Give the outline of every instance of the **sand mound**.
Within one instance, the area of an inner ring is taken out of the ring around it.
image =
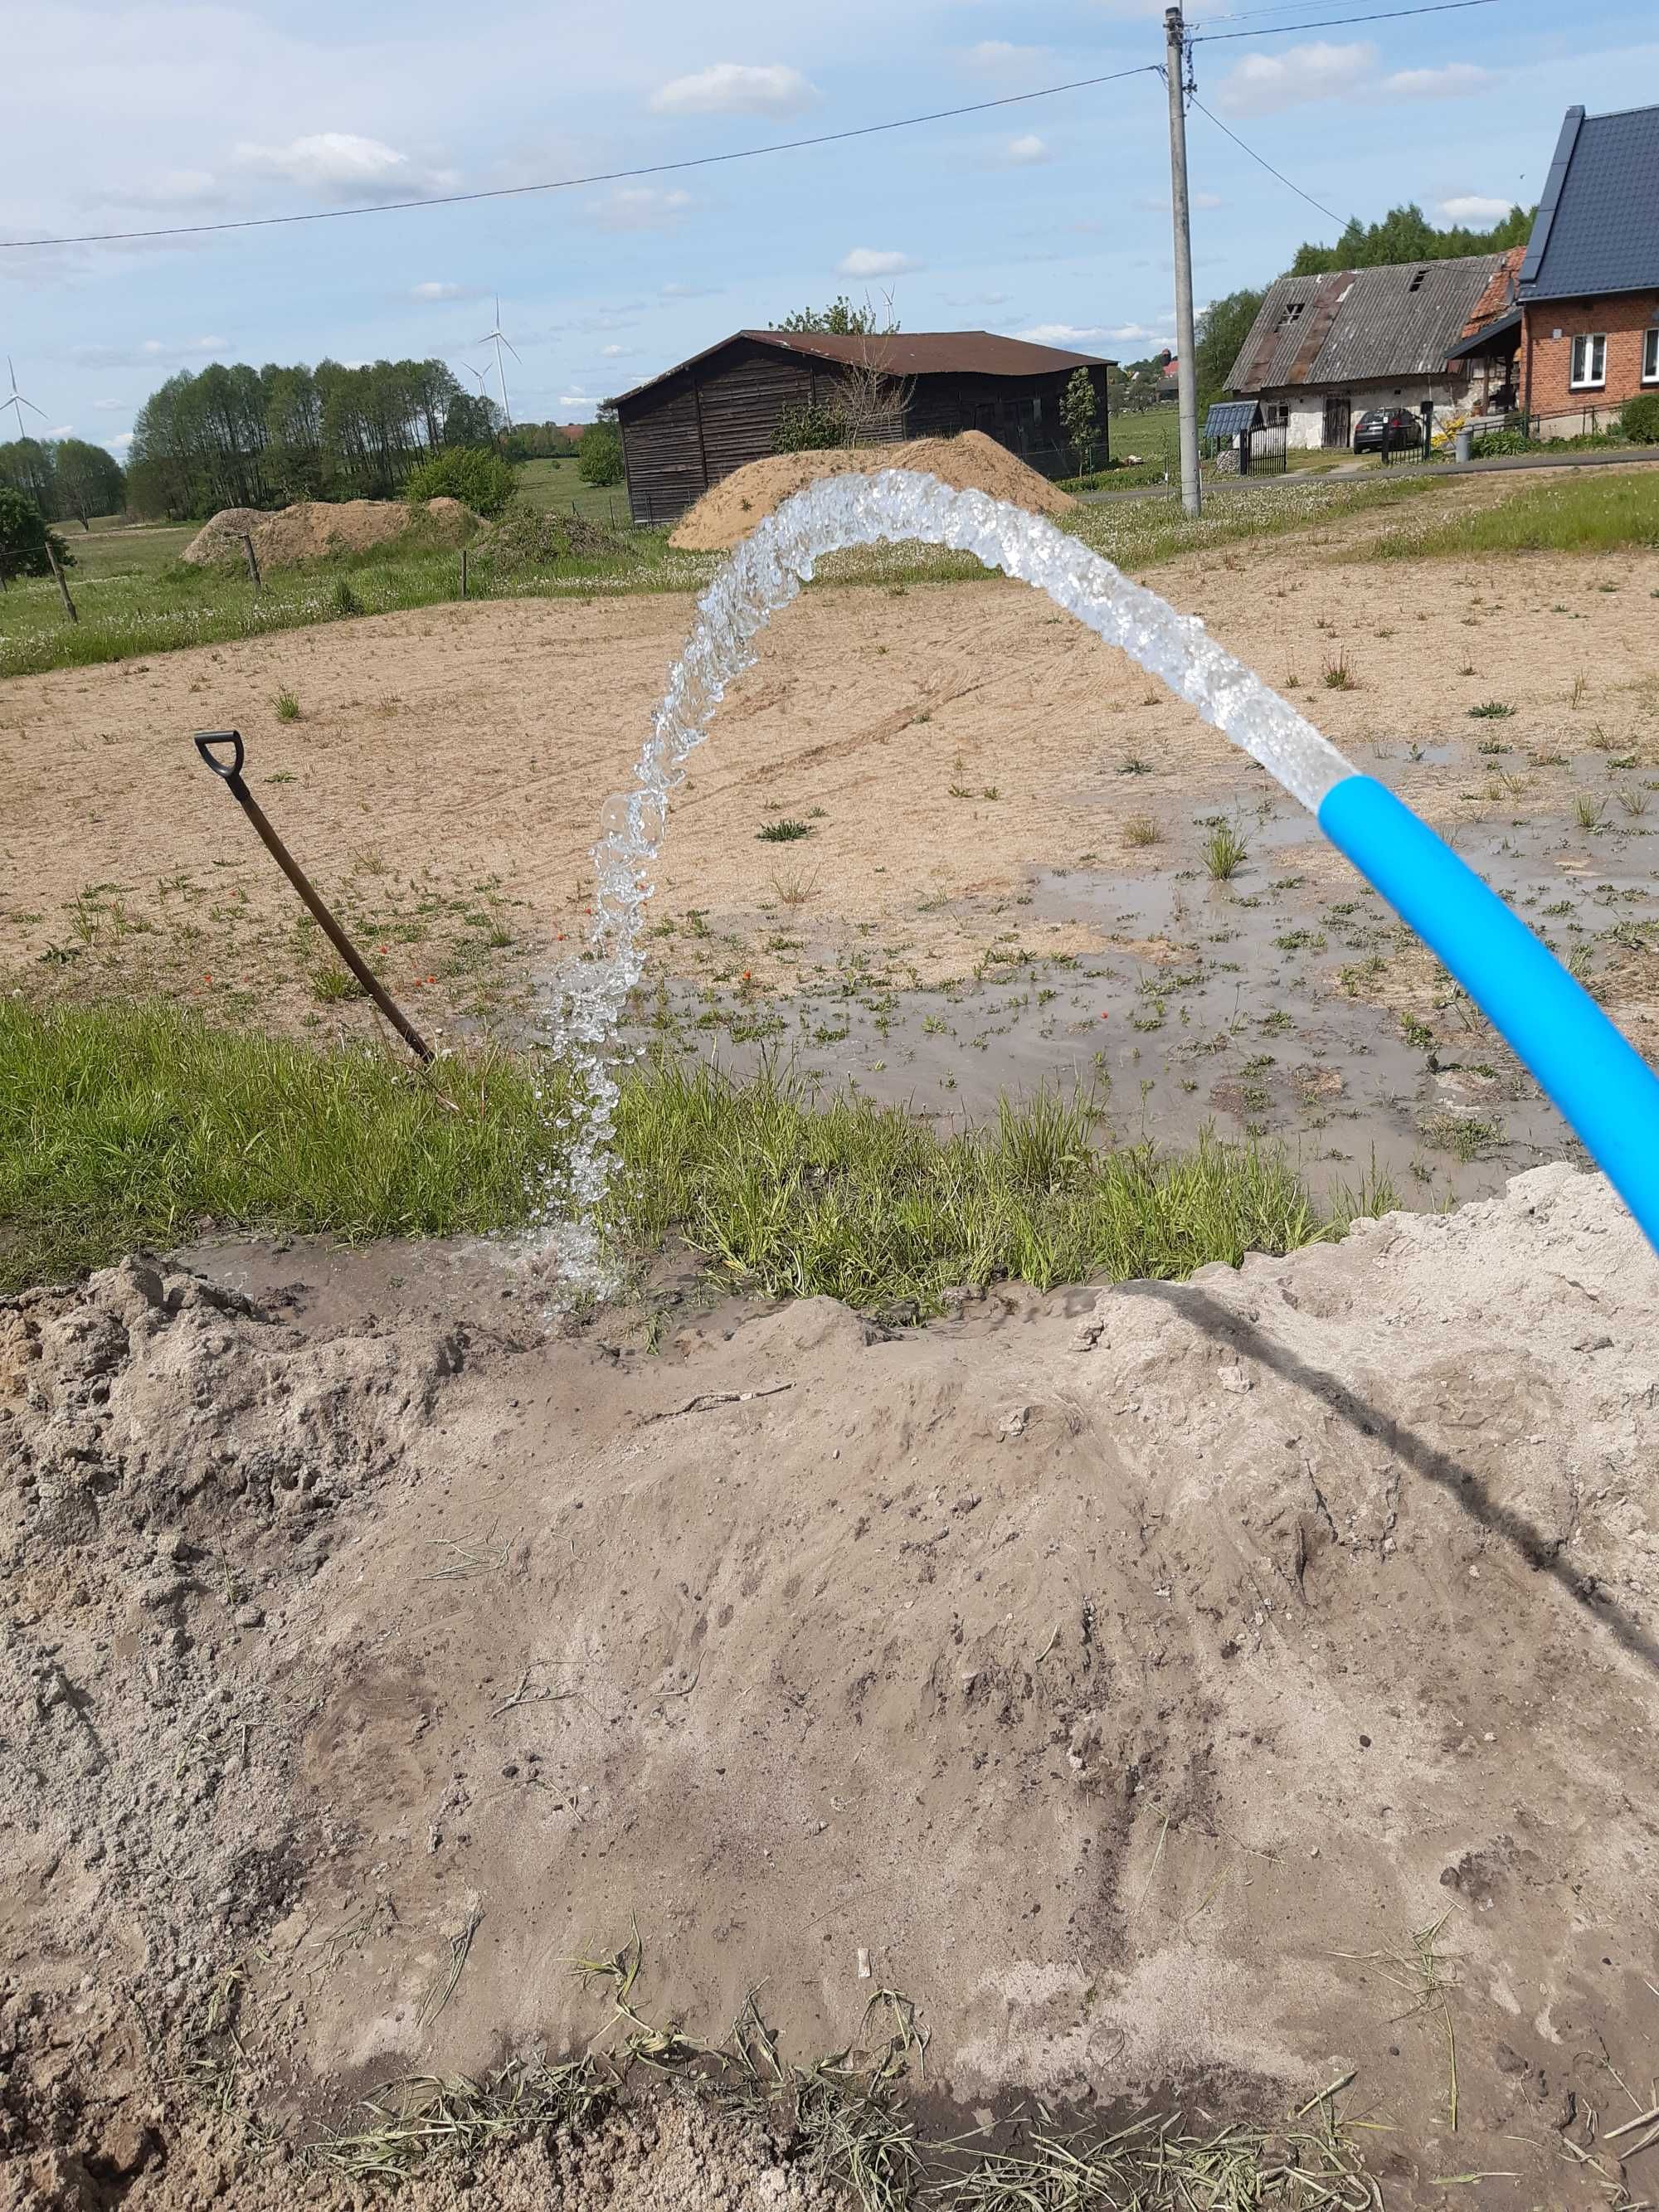
[[[261,567],[281,567],[341,551],[362,552],[413,533],[440,543],[460,544],[471,536],[477,520],[463,502],[441,495],[416,508],[404,501],[361,500],[340,502],[302,501],[273,513],[247,508],[228,508],[212,517],[179,556],[195,564],[241,562],[245,558],[243,537],[251,536]]]
[[[1435,2176],[1517,2173],[1509,2206],[1593,2202],[1559,2146],[1574,2112],[1634,2117],[1605,2068],[1644,2087],[1659,2036],[1659,1780],[1647,1755],[1659,1672],[1659,1268],[1601,1181],[1555,1167],[1451,1216],[1395,1216],[1335,1245],[1170,1284],[964,1300],[958,1320],[895,1334],[829,1301],[700,1310],[653,1351],[629,1348],[623,1316],[555,1338],[504,1253],[228,1249],[0,1304],[0,1546],[9,1589],[1,1642],[0,2204],[76,2207],[75,2172],[132,2177],[128,2212],[289,2203],[190,2100],[155,2088],[153,2055],[235,2057],[237,2094],[298,2138],[394,2075],[480,2071],[513,2053],[586,2050],[612,2001],[570,1970],[641,1936],[637,2016],[718,2039],[755,1986],[791,2057],[846,2047],[882,1985],[908,1991],[931,2027],[927,2080],[967,2112],[1031,2090],[1064,2108],[1198,2090],[1203,2109],[1286,2112],[1352,2067],[1390,2207],[1442,2201]],[[1440,1995],[1423,2002],[1410,1933],[1439,1922]],[[562,2206],[539,2148],[511,2170],[543,2180],[491,2202]],[[212,1991],[231,1987],[240,2056],[205,2026]],[[1456,2038],[1458,2132],[1447,2128],[1447,2023]],[[303,2201],[343,2207],[349,2192],[319,2175]],[[448,2205],[438,2183],[398,2202]]]
[[[948,439],[924,439],[895,446],[805,453],[766,458],[744,465],[712,487],[687,513],[670,538],[671,545],[684,550],[721,550],[734,545],[788,496],[823,476],[897,466],[932,474],[952,488],[979,489],[1035,512],[1059,514],[1077,502],[993,439],[975,430]]]

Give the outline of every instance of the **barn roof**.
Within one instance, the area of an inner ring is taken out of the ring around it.
[[[1439,373],[1462,337],[1478,325],[1475,310],[1492,299],[1511,257],[1498,253],[1281,278],[1271,287],[1227,380],[1231,389],[1247,391]]]
[[[1532,231],[1521,276],[1523,296],[1529,301],[1611,294],[1659,288],[1659,106],[1590,117],[1575,106],[1568,109]]]
[[[953,373],[1024,377],[1109,364],[1100,357],[981,331],[861,335],[744,328],[618,396],[616,405],[632,399],[668,378],[696,366],[738,340],[752,341],[792,353],[852,366],[871,366],[895,377],[907,378]]]

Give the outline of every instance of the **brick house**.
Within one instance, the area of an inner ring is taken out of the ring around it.
[[[1543,436],[1570,436],[1611,422],[1625,401],[1644,392],[1659,392],[1659,106],[1588,118],[1582,106],[1568,109],[1526,252],[1518,286],[1521,311],[1520,401]]]

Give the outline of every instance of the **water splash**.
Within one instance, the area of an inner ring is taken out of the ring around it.
[[[672,793],[731,684],[755,661],[752,641],[775,612],[790,605],[826,554],[884,542],[919,541],[974,553],[987,565],[1033,586],[1160,680],[1271,772],[1310,811],[1354,769],[1310,722],[1206,635],[1201,622],[1176,611],[1048,520],[978,491],[951,489],[930,476],[890,468],[871,476],[839,475],[817,481],[787,500],[735,550],[700,601],[691,635],[655,711],[630,792],[608,800],[594,856],[598,879],[594,920],[585,951],[546,1024],[546,1044],[574,1088],[557,1124],[570,1143],[564,1167],[550,1174],[537,1209],[544,1231],[556,1227],[558,1267],[567,1283],[599,1294],[611,1287],[597,1224],[608,1181],[618,1090],[615,1041],[626,1001],[644,969],[640,932]]]

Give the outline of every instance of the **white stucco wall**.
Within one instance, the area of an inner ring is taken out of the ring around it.
[[[1484,385],[1478,381],[1473,387],[1468,377],[1403,378],[1385,383],[1356,384],[1345,388],[1350,408],[1349,440],[1362,415],[1376,408],[1404,407],[1416,414],[1425,399],[1432,398],[1437,412],[1452,412],[1484,396]],[[1316,449],[1324,447],[1327,391],[1283,387],[1255,394],[1265,409],[1279,404],[1287,408],[1287,444],[1295,449]]]

